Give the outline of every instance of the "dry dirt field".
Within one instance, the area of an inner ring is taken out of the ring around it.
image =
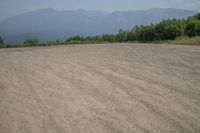
[[[0,49],[0,133],[200,133],[200,47],[190,46],[166,45],[122,44],[102,44],[98,45],[74,45],[45,47]]]

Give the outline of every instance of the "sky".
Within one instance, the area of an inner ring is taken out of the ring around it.
[[[52,8],[58,10],[74,10],[78,9],[93,10],[99,10],[103,11],[110,12],[118,10],[141,10],[155,8],[173,8],[184,9],[189,10],[200,11],[200,0],[0,0],[0,21],[1,21],[9,17],[15,16],[23,13],[40,9],[47,8]]]

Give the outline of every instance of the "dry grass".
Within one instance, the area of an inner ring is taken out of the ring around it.
[[[192,45],[200,45],[200,36],[192,37],[191,38],[186,36],[180,36],[182,37],[178,37],[174,40],[176,41],[169,41],[170,45],[172,43],[173,44],[177,44]]]

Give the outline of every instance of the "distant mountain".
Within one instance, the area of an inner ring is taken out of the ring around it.
[[[73,11],[59,11],[52,9],[44,9],[26,13],[13,17],[7,19],[1,22],[0,23],[0,35],[4,37],[5,41],[8,43],[21,43],[25,40],[29,38],[39,39],[41,41],[53,40],[58,39],[65,39],[74,35],[94,35],[106,33],[116,33],[120,29],[128,29],[132,28],[136,25],[143,25],[158,22],[163,19],[176,18],[185,18],[193,15],[197,12],[193,11],[183,10],[168,8],[170,9],[164,9],[157,8],[153,9],[146,10],[128,11],[117,11],[109,13],[98,11],[75,10]]]

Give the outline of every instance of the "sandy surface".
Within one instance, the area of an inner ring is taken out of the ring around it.
[[[200,133],[200,47],[191,46],[159,45],[140,45],[115,44],[111,45],[79,45],[61,46],[30,48],[4,49],[0,49],[0,133]]]

